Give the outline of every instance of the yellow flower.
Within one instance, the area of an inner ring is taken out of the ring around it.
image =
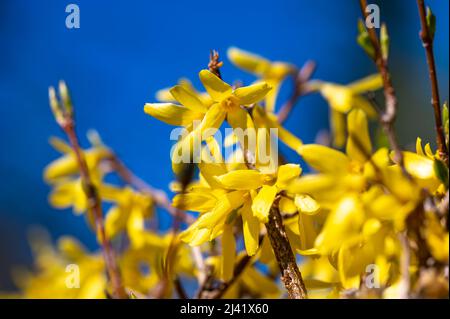
[[[401,250],[397,234],[405,229],[406,218],[416,208],[421,199],[421,187],[437,180],[433,172],[432,161],[427,157],[411,153],[405,153],[405,166],[414,178],[413,182],[405,177],[398,165],[392,164],[387,149],[380,149],[373,154],[365,112],[356,108],[349,113],[347,127],[349,131],[345,153],[320,145],[304,145],[299,148],[299,152],[307,163],[320,173],[300,177],[289,185],[288,191],[296,195],[296,199],[308,195],[314,200],[309,204],[309,199],[297,205],[301,216],[301,207],[305,211],[311,210],[313,215],[317,210],[326,215],[324,223],[318,220],[320,228],[318,235],[306,228],[305,222],[299,221],[299,227],[304,227],[303,233],[314,240],[314,246],[305,252],[329,257],[332,264],[338,271],[340,284],[346,289],[359,288],[362,274],[367,273],[368,266],[375,264],[378,283],[382,286],[397,280],[400,272],[398,268]],[[441,232],[436,241],[436,247],[445,242],[445,233]],[[318,210],[315,201],[320,205]]]
[[[135,237],[134,244],[126,250],[120,260],[120,267],[122,270],[122,276],[125,286],[134,292],[137,292],[146,296],[156,288],[162,279],[168,279],[169,286],[164,297],[168,298],[172,297],[173,289],[173,281],[176,275],[181,276],[192,277],[196,275],[196,270],[188,246],[176,242],[177,248],[175,258],[171,268],[173,272],[168,274],[163,270],[166,266],[167,258],[169,247],[173,241],[173,233],[160,234],[152,231],[142,229],[134,230]],[[167,274],[171,278],[164,278]]]
[[[70,146],[59,138],[51,138],[50,141],[51,145],[58,151],[62,153],[62,156],[48,165],[44,170],[44,178],[46,182],[51,183],[57,182],[58,180],[80,174],[77,161],[75,155],[72,151]],[[98,166],[99,162],[108,157],[111,156],[111,152],[105,145],[95,145],[91,148],[83,151],[84,156],[89,169],[93,170]]]
[[[62,153],[62,156],[49,164],[44,171],[44,178],[46,182],[52,185],[52,190],[49,196],[49,202],[53,207],[61,209],[72,207],[75,213],[79,214],[87,210],[87,199],[83,187],[81,178],[79,176],[79,167],[75,155],[70,146],[63,141],[57,138],[52,138],[50,142],[54,148]],[[90,141],[93,145],[90,149],[82,150],[84,156],[89,170],[91,179],[95,186],[100,187],[104,173],[98,168],[101,161],[111,156],[111,151],[105,146],[99,142]],[[91,133],[88,137],[92,140],[93,137]]]
[[[24,298],[58,298],[81,299],[106,298],[105,291],[108,291],[107,279],[105,274],[104,263],[101,254],[96,254],[88,253],[84,247],[74,239],[69,237],[64,237],[59,240],[57,249],[54,248],[46,238],[42,236],[33,236],[31,243],[36,259],[36,268],[33,272],[25,271],[16,271],[15,276],[16,283],[21,290]]]
[[[247,112],[240,106],[249,106],[263,99],[271,88],[265,83],[261,83],[245,87],[234,89],[208,70],[202,70],[199,74],[200,79],[213,102],[209,108],[194,94],[181,85],[177,85],[170,90],[171,95],[183,106],[166,103],[147,103],[144,108],[145,112],[161,120],[174,125],[188,124],[194,119],[202,119],[201,128],[205,129],[221,127],[220,126],[226,117],[231,126],[235,127],[246,128]]]
[[[388,155],[386,150],[383,157],[383,151],[379,151],[372,155],[372,147],[369,135],[367,121],[365,113],[360,110],[353,110],[348,116],[348,129],[350,134],[347,142],[346,153],[321,145],[313,144],[299,146],[298,151],[305,161],[314,169],[320,173],[318,174],[305,176],[293,182],[289,187],[289,191],[296,194],[308,194],[321,203],[325,207],[333,206],[336,200],[340,198],[349,191],[354,191],[358,192],[364,190],[366,183],[366,178],[372,173],[371,166],[374,161],[383,168],[387,167]],[[357,139],[356,144],[354,139],[355,135]],[[382,162],[385,158],[386,163]]]
[[[208,70],[202,70],[199,74],[200,79],[213,102],[209,108],[204,104],[194,95],[181,86],[176,86],[170,90],[175,99],[183,105],[181,106],[169,103],[157,103],[155,104],[147,103],[144,107],[145,112],[169,124],[187,126],[191,131],[178,142],[173,150],[174,156],[182,156],[186,151],[193,152],[193,148],[196,142],[202,141],[213,135],[222,124],[225,119],[234,128],[240,128],[244,130],[249,127],[253,127],[253,122],[245,107],[250,106],[262,100],[270,90],[270,86],[265,83],[260,83],[245,87],[234,89]],[[201,120],[198,126],[192,128],[193,120]],[[175,164],[174,169],[177,173],[178,169]]]
[[[135,244],[139,237],[136,235],[136,231],[141,231],[144,227],[144,220],[149,217],[150,217],[153,211],[153,205],[152,198],[148,195],[139,193],[134,191],[128,187],[123,188],[109,187],[104,186],[102,191],[103,195],[103,199],[113,202],[116,204],[110,208],[105,217],[105,229],[107,237],[114,237],[126,229],[132,245]]]
[[[354,109],[360,109],[364,111],[368,117],[373,118],[377,117],[377,112],[369,101],[364,97],[361,94],[368,91],[375,91],[382,87],[383,83],[380,74],[375,74],[354,82],[347,85],[342,85],[333,83],[318,81],[310,81],[309,86],[313,89],[319,90],[323,97],[328,101],[330,108],[330,125],[333,131],[334,143],[336,147],[342,147],[345,142],[345,114]]]
[[[280,166],[277,174],[265,174],[255,170],[242,169],[228,172],[223,164],[200,164],[200,172],[209,187],[192,188],[188,193],[177,195],[173,201],[174,206],[181,208],[201,212],[201,216],[181,234],[181,239],[191,245],[200,245],[221,235],[222,256],[221,260],[221,278],[226,281],[233,277],[233,266],[236,259],[236,248],[233,225],[239,215],[242,220],[242,228],[245,247],[249,256],[255,255],[259,248],[260,224],[267,222],[270,209],[278,193],[285,189],[291,180],[299,176],[301,172],[299,165],[289,164]]]
[[[296,68],[292,65],[284,62],[275,61],[275,62],[270,61],[258,55],[233,47],[228,49],[228,57],[233,64],[242,69],[258,77],[261,81],[265,82],[273,88],[265,97],[265,108],[267,112],[272,113],[275,111],[276,98],[282,83],[287,76],[294,73]]]

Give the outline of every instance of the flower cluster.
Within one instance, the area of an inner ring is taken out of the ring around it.
[[[122,287],[129,298],[188,296],[196,289],[185,290],[182,283],[197,278],[196,297],[203,298],[280,297],[285,295],[278,280],[280,272],[289,297],[359,297],[398,298],[419,296],[432,297],[448,296],[449,233],[448,228],[448,158],[418,138],[414,152],[378,144],[371,138],[370,119],[374,124],[382,115],[371,97],[372,93],[382,88],[385,80],[379,73],[345,85],[300,76],[302,70],[289,63],[270,60],[237,48],[229,48],[227,57],[236,67],[255,76],[255,82],[246,86],[225,81],[216,63],[198,73],[205,91],[199,91],[186,79],[181,79],[176,86],[156,92],[158,103],[145,103],[144,112],[158,120],[185,130],[172,149],[172,167],[176,177],[170,188],[175,194],[170,202],[162,191],[155,190],[132,174],[95,133],[88,134],[92,147],[83,151],[75,144],[71,121],[59,121],[71,140],[70,145],[59,139],[51,138],[51,144],[63,155],[45,168],[44,178],[52,188],[48,201],[55,208],[72,208],[75,214],[85,214],[106,254],[89,252],[73,239],[62,238],[56,248],[37,239],[34,243],[38,271],[21,273],[16,276],[25,297],[96,298],[121,295],[115,289]],[[331,135],[330,144],[306,144],[283,126],[276,111],[282,108],[279,92],[292,76],[295,95],[320,93],[329,105]],[[156,208],[166,210],[173,217],[173,227],[168,233],[158,230]],[[79,267],[79,290],[67,289],[67,268],[70,263]],[[273,144],[272,131],[278,139],[297,154],[296,161],[287,161]],[[222,144],[216,133],[227,126],[233,129]],[[445,106],[442,114],[448,150],[448,110]],[[124,181],[120,184],[108,183],[107,174],[117,174]],[[95,202],[107,211],[103,216],[95,212]],[[68,100],[66,88],[62,85],[61,96],[63,102]],[[224,159],[224,149],[233,147],[231,155]],[[390,128],[390,122],[382,119],[381,125]],[[271,160],[267,166],[262,149]],[[111,259],[117,262],[118,273]]]

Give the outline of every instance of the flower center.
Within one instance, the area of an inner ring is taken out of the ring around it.
[[[239,99],[236,97],[232,95],[230,95],[221,101],[221,105],[227,112],[239,107]]]

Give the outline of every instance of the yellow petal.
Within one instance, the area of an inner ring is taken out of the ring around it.
[[[187,108],[170,103],[146,103],[144,107],[144,112],[159,120],[171,125],[180,126],[186,126],[191,125],[194,120],[198,120],[202,119],[203,115],[202,113],[195,112]]]
[[[252,206],[253,215],[259,219],[262,223],[266,223],[268,220],[269,213],[276,195],[277,193],[277,188],[274,186],[270,186],[264,185],[256,196],[253,201]]]
[[[262,82],[248,86],[239,88],[234,91],[234,95],[238,98],[241,105],[250,105],[258,102],[262,100],[271,89],[271,88],[266,82]]]
[[[125,229],[127,221],[129,214],[129,210],[124,210],[114,205],[108,212],[105,219],[105,228],[106,234],[108,238],[113,238],[118,234]]]
[[[202,140],[205,140],[209,137],[215,134],[225,119],[226,113],[219,104],[214,104],[209,108],[204,117],[201,123],[199,128],[202,133]]]
[[[267,71],[270,66],[270,62],[266,59],[258,55],[239,49],[235,47],[230,47],[227,52],[229,60],[238,67],[256,75],[261,76]]]
[[[289,184],[288,191],[290,193],[298,193],[296,194],[305,193],[318,193],[325,192],[336,186],[336,180],[333,176],[324,174],[312,174],[308,175],[304,175],[298,179]]]
[[[173,199],[173,206],[185,210],[195,211],[201,213],[211,211],[214,207],[216,203],[217,199],[213,196],[205,192],[200,193],[194,192],[189,193],[176,195]]]
[[[285,164],[285,165],[281,165],[278,170],[276,186],[281,189],[285,189],[292,180],[296,178],[301,174],[302,170],[299,164]]]
[[[299,211],[303,213],[308,215],[312,215],[316,214],[319,210],[320,206],[313,198],[308,195],[296,195],[295,198],[295,204]]]
[[[405,167],[409,173],[415,177],[423,179],[430,179],[435,177],[433,165],[433,161],[427,157],[421,156],[411,152],[403,152],[404,158]]]
[[[245,247],[248,255],[253,256],[258,249],[259,245],[259,230],[260,232],[259,220],[255,217],[253,215],[251,208],[251,201],[246,202],[240,210],[240,213],[242,217],[243,225],[243,232]]]
[[[420,137],[417,137],[416,142],[416,152],[418,155],[425,156],[422,146],[422,141]]]
[[[313,168],[320,172],[333,174],[334,175],[339,175],[344,174],[348,171],[349,165],[349,160],[347,156],[341,152],[325,146],[314,144],[310,144],[299,147],[298,152],[309,165]]]
[[[328,102],[330,107],[335,110],[342,113],[346,113],[352,108],[353,102],[353,95],[352,91],[348,88],[344,86],[335,84],[325,83],[321,85],[320,92]]]
[[[256,133],[254,129],[253,131],[254,125],[253,120],[247,110],[241,108],[237,108],[227,113],[227,120],[230,125],[233,129],[234,134],[239,142],[241,147],[245,149],[253,148],[257,147],[253,144],[256,144]],[[252,146],[250,144],[253,140]]]
[[[266,275],[264,275],[259,271],[254,268],[256,267],[247,267],[242,276],[242,280],[247,289],[248,289],[255,294],[262,297],[260,298],[276,298],[276,294],[280,292],[277,284],[270,278]]]
[[[427,223],[427,227],[425,230],[425,237],[431,253],[435,259],[444,263],[448,262],[449,256],[449,233],[444,230],[437,217],[433,214],[426,214]]]
[[[338,148],[342,148],[345,144],[346,130],[345,116],[343,113],[339,112],[334,109],[330,109],[330,124],[332,132],[333,140],[333,145]]]
[[[130,212],[126,225],[127,231],[131,244],[135,248],[140,248],[145,244],[146,238],[143,234],[148,235],[144,231],[145,228],[144,223],[144,217],[143,212],[139,209],[135,208]]]
[[[267,80],[268,85],[273,88],[266,94],[265,99],[265,107],[266,111],[270,113],[274,113],[276,104],[276,100],[278,96],[279,88],[280,90],[281,82],[279,81],[273,81]]]
[[[276,127],[278,130],[278,136],[281,141],[293,150],[297,152],[299,148],[303,145],[303,142],[297,137],[289,131],[280,125]]]
[[[279,202],[279,208],[281,212],[288,214],[293,214],[297,212],[297,208],[295,204],[291,199],[286,197],[282,197]]]
[[[170,90],[169,88],[165,88],[157,91],[155,95],[156,100],[163,103],[172,103],[176,102],[176,101],[170,92]]]
[[[184,106],[189,109],[196,112],[203,112],[203,113],[207,111],[206,107],[198,97],[187,90],[183,87],[179,85],[177,85],[170,89],[170,92],[174,98]]]
[[[206,228],[197,228],[195,224],[196,223],[194,223],[187,229],[180,234],[180,239],[185,242],[192,246],[197,246],[209,241],[210,237],[211,230]]]
[[[57,246],[58,244],[58,249],[61,253],[70,258],[74,259],[79,258],[86,255],[86,250],[82,244],[77,240],[74,238],[68,236],[64,236],[57,240],[58,241]]]
[[[52,183],[61,178],[67,177],[71,175],[77,175],[79,171],[78,162],[73,152],[70,152],[59,158],[47,165],[44,171],[44,178],[47,182]],[[92,170],[97,167],[98,163],[103,159],[111,155],[110,151],[106,148],[102,147],[97,147],[86,150],[83,150],[84,156],[89,169]]]
[[[359,200],[356,197],[348,196],[341,199],[334,210],[330,213],[321,232],[317,238],[316,237],[315,246],[324,254],[330,253],[340,248],[344,242],[349,241],[360,235],[361,228],[364,221],[364,211]]]
[[[362,110],[356,109],[350,112],[348,116],[348,131],[349,135],[347,143],[346,150],[347,154],[353,159],[361,163],[365,163],[371,155],[372,151],[372,147],[369,134],[367,118],[365,113]]]
[[[200,163],[198,164],[201,175],[207,182],[211,188],[222,188],[222,186],[214,177],[226,174],[227,170],[225,164],[223,163]]]
[[[220,176],[216,177],[216,178],[224,187],[229,189],[246,190],[256,189],[262,186],[266,179],[266,176],[255,170],[236,170]]]
[[[299,229],[300,247],[300,253],[306,255],[317,254],[318,250],[314,247],[314,243],[317,237],[317,232],[314,226],[315,222],[314,217],[303,213],[299,211],[298,225]]]
[[[241,191],[234,191],[223,195],[218,198],[216,205],[213,210],[209,213],[202,215],[199,219],[198,228],[208,228],[212,229],[219,223],[225,220],[228,215],[232,210],[236,209],[242,205],[245,199],[245,192]]]
[[[234,272],[234,267],[236,254],[236,246],[235,239],[233,233],[233,229],[231,225],[227,225],[224,230],[222,237],[222,245],[221,268],[221,278],[226,282],[230,280],[233,276]]]
[[[87,205],[88,205],[86,196],[82,187],[81,179],[77,179],[57,184],[49,196],[49,201],[52,206],[60,209],[67,208],[73,206],[74,213],[79,214],[87,210]]]
[[[377,90],[383,87],[383,83],[382,76],[378,73],[376,74],[370,75],[364,78],[349,84],[346,86],[350,89],[355,93],[359,94],[364,92]]]
[[[358,108],[362,110],[366,113],[368,117],[372,119],[376,118],[378,113],[374,107],[371,102],[369,102],[366,98],[361,96],[355,95],[353,98],[353,106],[354,108]]]
[[[219,78],[208,70],[202,70],[199,74],[200,79],[208,93],[212,97],[214,101],[220,101],[224,98],[232,93],[232,89],[230,85],[226,83]]]
[[[65,154],[73,152],[71,147],[68,143],[61,139],[57,137],[51,137],[49,140],[49,142],[53,148],[61,153]]]
[[[430,158],[434,158],[434,155],[431,149],[430,143],[427,143],[425,146],[425,154]]]
[[[344,288],[349,289],[358,289],[360,285],[360,277],[358,273],[355,269],[361,268],[357,267],[362,263],[358,259],[359,256],[355,255],[354,249],[350,249],[345,246],[339,250],[338,257],[338,266],[339,276],[342,284]],[[364,271],[364,268],[360,270]]]

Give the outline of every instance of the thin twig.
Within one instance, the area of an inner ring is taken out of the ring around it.
[[[385,104],[385,108],[380,117],[380,121],[394,151],[395,160],[399,165],[407,177],[409,175],[404,167],[404,163],[403,154],[399,145],[396,134],[395,135],[394,124],[398,110],[396,93],[392,83],[387,62],[383,57],[381,50],[381,48],[375,28],[367,28],[370,40],[375,51],[374,61],[382,77],[384,90]],[[367,2],[366,0],[360,0],[361,11],[365,19],[367,19],[368,13],[366,12]]]
[[[309,80],[312,76],[316,68],[316,63],[313,61],[307,61],[299,71],[294,73],[294,86],[290,97],[280,109],[277,116],[280,124],[284,123],[287,119],[290,113],[300,97],[307,94],[308,91],[305,85]]]
[[[177,276],[174,281],[175,291],[176,289],[177,293],[181,300],[182,299],[189,299],[187,294],[182,285],[180,278]]]
[[[207,278],[207,269],[201,250],[202,249],[198,246],[194,246],[191,250],[194,262],[198,271],[197,279],[200,287],[203,285]]]
[[[410,290],[410,276],[409,269],[411,257],[410,247],[408,238],[407,233],[403,232],[399,234],[399,240],[401,244],[402,248],[400,261],[401,275],[400,286],[400,290],[399,294],[401,299],[408,299]]]
[[[49,97],[51,106],[58,124],[68,137],[71,147],[75,155],[79,170],[82,183],[83,189],[87,198],[88,210],[89,215],[94,218],[97,237],[101,246],[107,272],[112,285],[112,289],[113,297],[118,298],[128,298],[127,294],[122,284],[119,269],[116,260],[115,254],[110,242],[106,236],[105,231],[101,199],[96,187],[91,179],[89,169],[79,143],[75,130],[75,123],[73,117],[73,112],[67,88],[64,82],[60,82],[60,89],[61,103],[57,100],[55,91],[52,86],[49,90]]]
[[[266,224],[267,232],[277,261],[279,266],[283,282],[287,290],[289,298],[294,299],[303,299],[307,298],[307,290],[301,274],[298,268],[296,260],[291,248],[288,238],[286,234],[281,215],[279,211],[277,203],[274,203],[270,211],[269,220]]]
[[[168,198],[167,194],[163,191],[159,189],[155,189],[133,173],[117,156],[118,155],[113,154],[109,159],[112,167],[122,179],[124,181],[128,184],[134,187],[138,190],[144,193],[149,195],[157,206],[163,208],[173,216],[177,215],[177,211],[181,211],[179,214],[180,218],[187,224],[191,224],[194,220],[192,216],[185,213],[185,212],[178,209],[172,206]]]
[[[419,34],[426,52],[426,56],[428,67],[429,76],[431,84],[432,94],[431,102],[434,112],[436,135],[436,139],[439,155],[448,166],[448,151],[446,146],[444,132],[442,122],[438,83],[433,48],[433,42],[427,22],[424,0],[417,0],[420,18],[421,30]]]

